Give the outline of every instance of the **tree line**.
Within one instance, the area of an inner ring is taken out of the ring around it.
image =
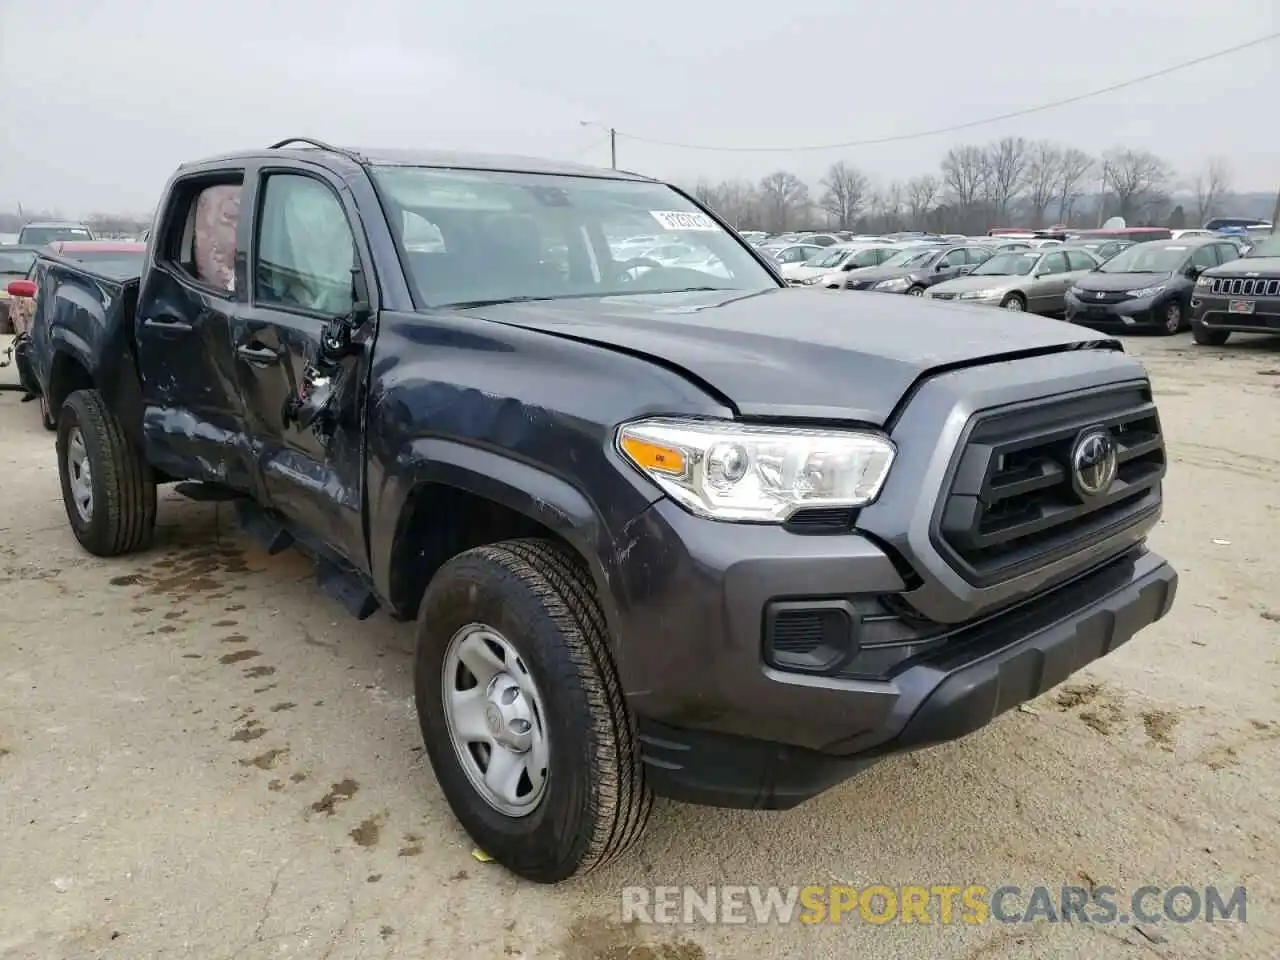
[[[876,233],[903,230],[980,234],[993,226],[1096,226],[1106,217],[1121,216],[1130,224],[1199,225],[1222,210],[1231,192],[1230,168],[1224,159],[1214,159],[1188,181],[1178,182],[1172,166],[1151,151],[1121,147],[1098,156],[1052,141],[1007,137],[984,144],[962,144],[948,150],[936,172],[881,184],[845,160],[835,162],[813,187],[791,171],[780,169],[755,182],[748,180],[699,181],[690,192],[739,229],[786,230],[824,228]],[[1189,195],[1186,203],[1174,203],[1177,189]]]
[[[120,236],[137,236],[150,226],[150,218],[110,214],[94,214],[82,220],[97,234],[105,237]],[[24,224],[37,221],[65,219],[55,211],[26,211],[0,212],[0,234],[18,234]]]

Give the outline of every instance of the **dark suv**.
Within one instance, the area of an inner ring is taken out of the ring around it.
[[[319,586],[359,618],[380,609],[417,623],[415,687],[422,736],[445,798],[478,845],[511,870],[538,881],[558,881],[612,860],[641,836],[655,796],[745,808],[790,808],[886,755],[963,736],[1111,651],[1170,610],[1178,577],[1144,542],[1160,515],[1166,461],[1161,426],[1145,370],[1114,341],[1059,322],[909,299],[854,297],[788,287],[760,254],[678,188],[629,173],[507,157],[359,152],[314,142],[289,142],[181,166],[164,190],[141,278],[110,276],[49,253],[37,261],[39,312],[52,317],[42,343],[66,516],[86,550],[106,557],[144,548],[154,527],[158,483],[197,498],[233,500],[246,532],[271,553],[295,546],[315,559]],[[707,252],[697,269],[614,253],[608,240],[654,227]]]
[[[994,246],[965,244],[952,246],[940,245],[908,248],[878,266],[851,271],[844,285],[846,290],[865,290],[921,296],[928,287],[965,274],[994,255]]]
[[[1260,241],[1242,257],[1207,270],[1197,279],[1192,300],[1193,316],[1192,325],[1195,342],[1206,345],[1223,345],[1232,332],[1261,333],[1280,333],[1280,235],[1274,235]]]

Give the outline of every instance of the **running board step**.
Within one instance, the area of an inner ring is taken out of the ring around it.
[[[316,578],[319,585],[326,593],[336,600],[353,616],[360,621],[366,619],[379,609],[379,602],[360,577],[353,572],[343,569],[329,560],[316,558]]]
[[[185,481],[177,484],[173,488],[176,493],[190,500],[200,502],[227,502],[242,499],[245,495],[237,491],[219,484],[194,481]]]
[[[292,547],[296,543],[293,535],[277,520],[264,511],[254,502],[247,498],[237,498],[235,502],[237,518],[245,534],[269,555],[276,555]]]

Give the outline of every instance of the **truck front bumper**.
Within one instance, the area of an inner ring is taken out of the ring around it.
[[[769,609],[775,603],[856,603],[860,597],[897,595],[907,587],[887,553],[861,535],[804,536],[769,527],[720,524],[693,518],[662,500],[643,518],[649,527],[625,567],[632,602],[618,659],[625,694],[639,719],[643,757],[650,782],[660,795],[693,803],[745,808],[787,808],[802,802],[885,756],[963,737],[1004,712],[1047,691],[1095,659],[1104,656],[1168,612],[1176,593],[1177,574],[1164,560],[1139,545],[1066,582],[967,623],[941,626],[920,643],[902,642],[881,649],[889,658],[877,676],[875,658],[851,673],[858,656],[825,673],[788,670],[770,664]]]

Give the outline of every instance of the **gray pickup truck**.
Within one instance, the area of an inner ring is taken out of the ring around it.
[[[271,551],[297,546],[316,559],[319,585],[360,618],[378,609],[417,622],[416,701],[428,754],[447,801],[478,844],[507,868],[535,881],[557,882],[615,858],[642,834],[654,795],[728,807],[791,808],[887,755],[961,737],[1116,648],[1171,609],[1178,577],[1144,542],[1161,513],[1166,450],[1147,374],[1114,340],[1056,321],[910,297],[864,297],[788,287],[766,258],[678,188],[630,173],[514,158],[354,151],[307,140],[183,165],[164,190],[140,278],[108,280],[70,262],[41,261],[36,312],[68,521],[82,545],[99,556],[144,549],[152,532],[158,483],[200,498],[233,499],[247,531]],[[697,268],[627,255],[625,238],[656,231],[698,249]]]

